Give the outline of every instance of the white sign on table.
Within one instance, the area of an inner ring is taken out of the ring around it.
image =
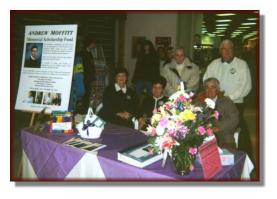
[[[42,108],[47,107],[46,112],[50,113],[53,110],[67,110],[69,103],[74,61],[77,30],[77,25],[38,25],[34,26],[25,26],[25,33],[23,53],[20,79],[18,92],[16,102],[15,109],[36,112],[40,112]]]

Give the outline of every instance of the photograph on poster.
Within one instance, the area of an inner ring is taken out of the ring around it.
[[[37,104],[41,104],[42,102],[43,92],[38,91],[37,90],[36,95],[34,103]]]
[[[32,103],[30,104],[34,103],[34,101],[36,93],[35,91],[29,91],[26,93],[26,97],[24,99],[23,103]]]
[[[61,98],[61,93],[52,93],[44,92],[43,99],[43,104],[46,105],[60,106],[61,104],[62,99]]]
[[[41,59],[43,48],[43,43],[26,43],[25,61],[24,66],[26,68],[40,68],[41,66]]]

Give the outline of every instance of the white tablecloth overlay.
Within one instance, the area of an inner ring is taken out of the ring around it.
[[[97,157],[97,152],[87,152],[72,169],[66,177],[65,179],[90,179],[101,180],[105,180],[105,178],[104,174]],[[34,171],[33,167],[26,154],[23,149],[22,160],[23,166],[22,175],[23,179],[39,179]]]

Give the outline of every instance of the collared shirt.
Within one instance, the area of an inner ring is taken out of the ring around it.
[[[153,111],[154,111],[158,108],[157,107],[158,100],[162,99],[164,96],[160,96],[162,97],[157,98],[153,96],[153,98],[155,101],[155,103]]]
[[[224,64],[229,64],[233,62],[231,61],[233,61],[235,57],[234,57],[228,61],[226,61],[222,58],[221,57],[221,62]]]
[[[234,58],[230,63],[224,62],[223,64],[221,58],[219,58],[213,61],[208,67],[204,75],[203,80],[205,80],[211,77],[217,78],[219,80],[220,84],[220,89],[225,92],[224,95],[230,97],[233,102],[236,103],[243,103],[243,98],[250,92],[251,88],[251,78],[249,69],[247,63],[243,60],[236,57],[234,57]]]
[[[123,93],[126,94],[127,90],[126,84],[122,89],[116,82],[115,84],[115,88],[116,92],[120,91],[121,89]]]
[[[180,64],[178,64],[176,65],[176,69],[181,77],[181,73],[184,67],[184,63]]]

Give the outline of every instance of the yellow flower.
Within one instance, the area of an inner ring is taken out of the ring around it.
[[[194,120],[196,119],[196,117],[194,113],[190,110],[186,110],[180,113],[180,115],[181,119],[185,121]]]
[[[155,114],[154,114],[151,120],[151,121],[152,126],[155,122],[159,122],[161,118],[161,114],[157,113]]]

